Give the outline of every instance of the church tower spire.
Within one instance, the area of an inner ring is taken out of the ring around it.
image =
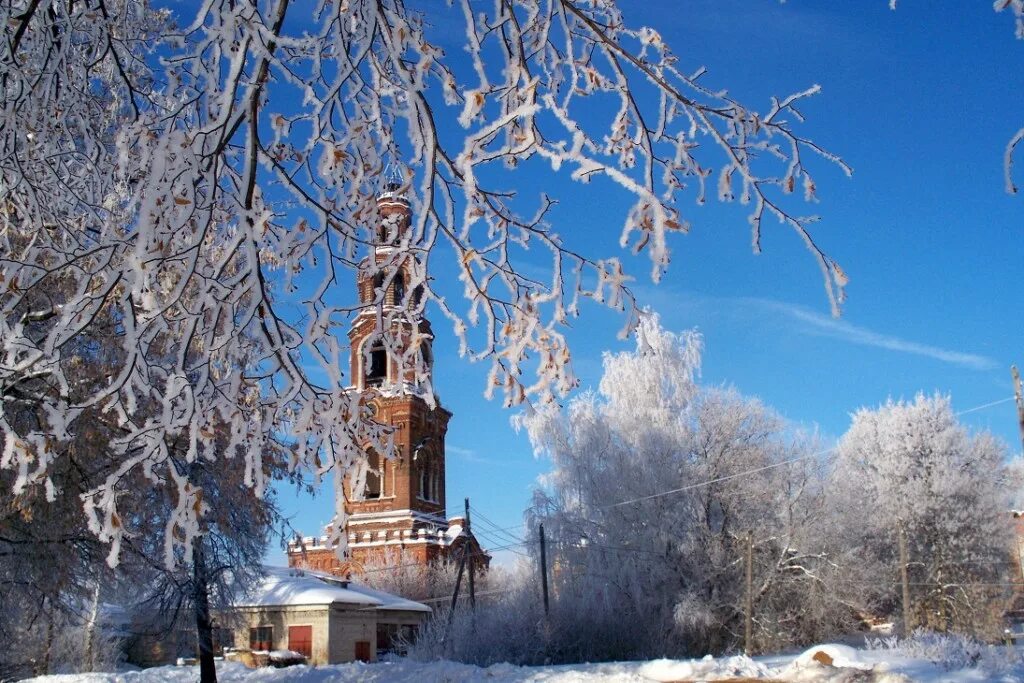
[[[378,420],[395,428],[396,458],[388,461],[370,452],[370,469],[363,501],[349,500],[349,543],[354,552],[365,542],[420,540],[420,529],[442,531],[448,526],[445,517],[445,471],[444,442],[450,413],[439,405],[431,384],[433,331],[422,312],[419,289],[409,291],[419,264],[407,249],[411,212],[408,202],[393,183],[376,200],[381,219],[372,254],[361,262],[357,277],[358,298],[363,307],[349,331],[352,375],[358,389],[368,392]],[[371,520],[408,518],[385,529]]]
[[[380,222],[375,231],[371,253],[359,263],[356,282],[360,311],[349,328],[351,376],[356,389],[364,392],[377,420],[394,428],[395,458],[387,459],[370,449],[367,453],[369,469],[362,499],[357,501],[349,481],[345,483],[349,564],[340,563],[325,537],[307,538],[288,545],[289,564],[345,574],[366,564],[383,564],[400,555],[403,562],[431,563],[469,542],[476,554],[480,546],[463,531],[462,518],[447,519],[445,487],[445,438],[451,413],[442,407],[433,389],[433,332],[424,312],[420,288],[414,284],[423,280],[422,266],[410,248],[411,207],[393,180],[376,199]],[[487,557],[475,561],[485,566]]]

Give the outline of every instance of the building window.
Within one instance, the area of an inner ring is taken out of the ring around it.
[[[396,307],[402,305],[403,300],[405,297],[405,279],[402,272],[397,272],[394,277],[393,281],[394,285],[394,292],[393,303]]]
[[[425,500],[429,500],[429,473],[426,467],[421,467],[419,474],[419,479],[418,498]]]
[[[269,626],[250,627],[249,644],[250,650],[257,651],[268,651],[273,649],[273,628]]]
[[[234,649],[234,632],[231,628],[217,627],[213,627],[213,645],[214,653],[222,655],[225,648],[230,649]]]
[[[378,657],[386,653],[395,653],[401,655],[405,655],[409,647],[415,640],[418,630],[417,625],[402,625],[391,623],[377,623],[377,649]]]
[[[382,344],[377,344],[371,347],[369,358],[369,366],[365,376],[365,384],[369,387],[376,387],[382,385],[386,379],[387,375],[387,353]]]
[[[379,455],[375,451],[371,450],[367,453],[368,467],[364,491],[364,499],[377,499],[381,497],[382,493],[382,474],[380,470],[381,463]]]
[[[377,649],[378,657],[385,653],[391,652],[395,649],[398,632],[398,624],[377,623]]]
[[[440,492],[440,478],[439,474],[434,468],[424,465],[419,471],[417,497],[423,500],[434,502],[438,501]]]

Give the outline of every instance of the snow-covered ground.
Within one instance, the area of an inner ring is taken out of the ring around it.
[[[956,660],[930,661],[925,657],[912,657],[890,649],[863,650],[841,645],[819,645],[799,655],[754,658],[740,656],[691,660],[664,660],[537,667],[521,667],[508,664],[498,664],[485,668],[445,661],[423,662],[401,659],[371,664],[357,663],[331,666],[249,670],[237,663],[218,663],[219,680],[228,683],[426,683],[435,681],[449,683],[575,683],[579,682],[620,683],[731,680],[759,680],[801,683],[917,683],[1024,682],[1024,667],[1018,653],[995,648],[966,668],[958,668]],[[46,676],[32,680],[48,683],[193,683],[199,677],[195,666],[170,666],[130,672]],[[831,666],[815,661],[815,654],[819,660],[831,661]]]

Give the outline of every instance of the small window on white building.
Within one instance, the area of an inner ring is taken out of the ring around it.
[[[249,631],[250,635],[249,640],[249,649],[255,651],[268,651],[273,649],[273,628],[269,626],[250,627]]]

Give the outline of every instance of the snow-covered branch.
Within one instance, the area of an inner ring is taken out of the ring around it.
[[[171,453],[182,449],[184,462],[225,459],[224,466],[241,467],[256,496],[267,488],[262,450],[275,434],[290,434],[293,466],[321,476],[361,465],[367,445],[389,455],[389,433],[373,421],[363,396],[341,370],[348,349],[341,333],[352,315],[373,306],[381,339],[403,318],[436,306],[451,324],[466,357],[491,364],[486,394],[499,390],[507,405],[548,401],[576,387],[564,328],[588,299],[624,312],[624,335],[639,318],[624,266],[616,256],[585,253],[586,237],[555,227],[553,195],[534,201],[516,194],[516,173],[565,172],[582,184],[606,177],[635,202],[623,220],[621,244],[649,255],[655,281],[669,265],[669,234],[690,229],[682,200],[704,203],[710,178],[720,200],[748,203],[755,249],[767,215],[796,231],[820,265],[833,309],[838,311],[846,275],[814,240],[794,192],[811,202],[816,186],[804,157],[819,156],[850,172],[842,162],[799,133],[800,105],[817,87],[774,100],[763,114],[708,85],[704,70],[688,75],[654,29],[632,27],[612,0],[500,0],[490,5],[402,0],[326,0],[299,12],[289,0],[207,0],[192,11],[158,11],[136,0],[15,0],[0,8],[4,37],[0,49],[0,385],[29,392],[37,404],[3,400],[1,467],[16,471],[15,491],[46,481],[54,460],[81,416],[94,407],[117,419],[119,467],[81,499],[94,533],[116,547],[126,537],[132,494],[124,485],[137,470],[154,482],[177,482],[178,512],[167,528],[168,558],[188,551],[198,530],[203,491],[175,473]],[[413,224],[403,232],[382,216],[376,200],[391,181],[412,207]],[[447,57],[437,25],[463,21],[468,60]],[[442,297],[426,273],[442,271],[445,261],[464,287],[461,300]],[[354,302],[356,272],[383,279],[372,304]],[[390,353],[427,382],[421,353],[384,341]],[[413,274],[400,301],[383,302],[400,267]],[[389,257],[360,266],[367,248],[387,245]],[[211,446],[218,429],[230,435],[226,449]],[[82,383],[82,364],[105,368]],[[529,248],[538,246],[548,265],[539,269]]]

